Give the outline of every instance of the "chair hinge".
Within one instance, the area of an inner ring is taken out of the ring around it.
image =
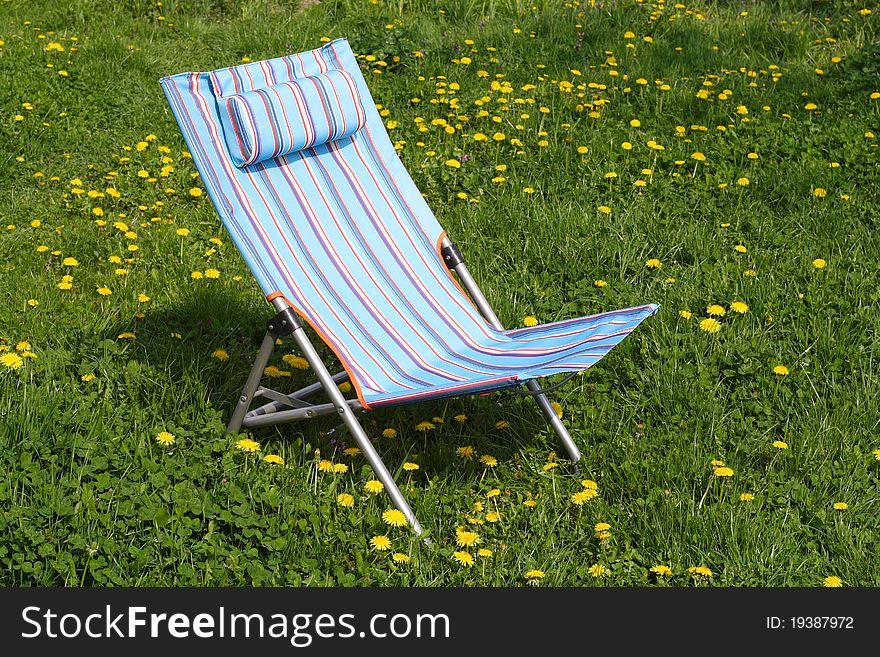
[[[267,332],[275,338],[290,335],[293,331],[302,326],[301,322],[294,312],[289,308],[284,308],[267,323]]]
[[[450,242],[449,244],[441,249],[441,254],[443,261],[447,267],[451,270],[464,262],[461,252],[455,243]]]

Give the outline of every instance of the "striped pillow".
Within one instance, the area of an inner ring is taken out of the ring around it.
[[[348,136],[365,125],[366,116],[359,97],[355,81],[347,71],[336,69],[315,76],[299,78],[239,94],[218,98],[219,112],[228,151],[234,164],[243,167]]]

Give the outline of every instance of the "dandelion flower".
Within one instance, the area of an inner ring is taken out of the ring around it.
[[[399,552],[397,552],[392,555],[393,562],[400,564],[405,564],[409,563],[411,559],[409,555]]]
[[[679,312],[679,316],[684,319],[688,320],[692,318],[693,315],[691,311],[687,310],[682,310],[680,311]]]
[[[460,414],[455,416],[454,415],[454,420],[459,423],[461,424],[467,421],[468,417],[468,416],[464,414]]]
[[[789,369],[785,365],[779,364],[773,367],[773,372],[778,375],[785,376],[789,374]]]
[[[592,489],[585,489],[575,493],[571,497],[571,501],[577,506],[581,506],[597,495],[596,491]]]
[[[497,459],[493,456],[485,454],[480,457],[480,462],[484,464],[486,467],[493,468],[498,465]]]
[[[818,187],[813,190],[813,195],[818,198],[823,198],[827,196],[827,192],[825,188]]]
[[[354,505],[354,498],[351,494],[347,493],[340,493],[337,497],[337,503],[340,507],[347,508],[352,508]]]
[[[688,572],[692,574],[699,575],[708,578],[713,576],[713,572],[708,567],[701,565],[702,566],[692,567],[688,568]]]
[[[841,578],[837,576],[829,576],[824,578],[822,586],[832,588],[842,587],[843,583]]]
[[[88,382],[96,378],[94,374],[92,373],[86,373],[88,374],[83,374],[80,379],[84,382]]]
[[[528,580],[540,580],[545,576],[545,572],[541,570],[537,569],[533,569],[525,572],[525,578]]]
[[[480,548],[477,552],[477,556],[484,558],[486,558],[491,557],[493,553],[491,549],[484,548]]]
[[[654,573],[659,576],[672,576],[672,570],[669,566],[661,564],[650,567],[650,571]]]
[[[608,572],[606,567],[600,564],[593,564],[588,571],[590,575],[596,578],[600,577],[607,576]]]
[[[836,502],[833,504],[833,508],[840,511],[848,509],[848,504],[845,502]]]
[[[487,522],[494,523],[500,522],[501,518],[501,514],[495,510],[491,512],[487,513],[485,518]]]
[[[739,244],[738,244],[734,246],[734,250],[739,253],[746,253],[747,251],[747,247],[743,245]]]
[[[190,234],[190,230],[188,228],[182,227],[183,228],[179,228],[175,231],[178,236],[187,236]]]
[[[651,258],[646,261],[645,266],[652,269],[658,269],[662,267],[662,263],[659,259],[655,258]]]
[[[260,450],[260,443],[253,440],[249,438],[240,439],[240,440],[235,443],[236,448],[247,453],[251,453],[256,452]]]
[[[309,365],[307,360],[303,357],[297,356],[290,354],[286,354],[282,357],[282,361],[294,368],[302,370],[309,369]]]
[[[723,477],[721,478],[731,477],[734,475],[734,471],[730,468],[726,466],[722,466],[714,469],[713,474],[717,477]]]
[[[156,441],[164,446],[168,446],[174,444],[176,440],[175,436],[169,432],[165,431],[161,431],[156,436]]]
[[[370,544],[373,549],[377,551],[385,551],[391,548],[391,542],[389,538],[385,535],[376,535],[370,539]]]
[[[788,444],[784,441],[779,440],[775,440],[772,444],[773,447],[780,450],[785,450],[789,448]]]
[[[397,509],[390,509],[383,512],[382,518],[385,523],[393,527],[401,527],[407,525],[407,519],[403,512]]]
[[[426,431],[431,430],[437,428],[432,422],[424,421],[419,423],[414,427],[418,431]]]
[[[504,429],[509,427],[510,423],[506,420],[498,420],[495,424],[495,428],[498,429]]]
[[[62,261],[62,266],[68,266],[75,267],[79,265],[78,259],[71,257],[65,257]]]
[[[595,286],[600,288],[605,287],[608,285],[607,281],[606,281],[602,279],[598,279],[593,282]]]
[[[212,352],[211,356],[222,362],[223,362],[229,359],[229,355],[224,349],[218,349]]]
[[[108,296],[112,294],[112,290],[110,288],[101,286],[103,287],[97,287],[96,291],[99,295],[104,296]]]
[[[748,312],[749,306],[745,303],[741,301],[736,301],[730,304],[730,310],[739,314],[744,314]]]
[[[463,547],[473,546],[480,543],[481,539],[479,535],[475,532],[468,531],[461,528],[456,529],[456,542],[458,546]]]
[[[195,197],[197,198],[202,196],[204,192],[203,192],[202,188],[194,187],[189,190],[189,192],[190,196]]]
[[[213,268],[205,269],[204,276],[209,279],[217,279],[221,276],[219,270]]]
[[[532,327],[537,325],[538,321],[536,317],[529,315],[531,316],[526,316],[523,320],[523,324],[528,327]]]
[[[824,259],[820,258],[819,258],[812,260],[812,266],[816,269],[822,269],[826,267],[827,263]]]
[[[389,427],[389,428],[384,429],[382,433],[383,437],[388,438],[395,438],[398,432],[394,429]]]
[[[739,496],[739,500],[745,502],[753,501],[754,499],[754,494],[753,494],[749,492],[744,492]]]
[[[721,324],[716,320],[711,318],[707,318],[700,321],[699,326],[700,329],[709,333],[715,333],[719,332],[721,328]]]
[[[706,310],[707,314],[720,317],[724,316],[727,313],[724,307],[718,304],[710,304]]]
[[[406,471],[415,471],[419,469],[419,465],[415,463],[411,462],[407,462],[403,463],[402,468]]]
[[[333,465],[333,472],[336,473],[346,473],[349,469],[347,465],[342,463],[337,463]]]
[[[502,493],[501,492],[498,488],[492,488],[487,492],[486,497],[490,499],[498,496]]]
[[[473,457],[474,453],[474,448],[471,446],[462,446],[455,449],[458,456],[469,459]]]
[[[283,465],[285,461],[284,462],[284,458],[279,455],[275,454],[268,454],[263,457],[263,461],[275,465]]]
[[[880,461],[880,449],[877,449],[872,452],[876,460]]]
[[[367,493],[371,494],[376,495],[380,493],[384,490],[384,485],[381,481],[377,480],[368,480],[364,485],[364,489]]]
[[[700,162],[706,161],[706,157],[704,153],[698,151],[693,153],[692,152],[691,158]]]
[[[472,554],[466,551],[456,551],[452,555],[455,560],[460,564],[464,566],[469,567],[473,566],[474,560]]]

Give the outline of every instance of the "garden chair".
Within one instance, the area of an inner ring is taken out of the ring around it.
[[[348,41],[340,38],[312,51],[205,72],[189,72],[162,78],[161,84],[206,189],[227,230],[275,311],[226,432],[338,414],[390,495],[417,533],[423,530],[359,422],[356,413],[379,407],[526,386],[574,462],[581,454],[536,379],[562,373],[575,373],[590,367],[659,308],[653,304],[514,330],[504,329],[462,260],[461,252],[442,229],[395,152]],[[278,337],[291,335],[318,381],[290,395],[259,385]],[[337,356],[345,371],[331,375],[304,329],[305,320]],[[346,399],[337,385],[348,380],[356,396]],[[308,402],[321,391],[329,397],[329,403]],[[268,401],[251,411],[252,401],[260,396]]]

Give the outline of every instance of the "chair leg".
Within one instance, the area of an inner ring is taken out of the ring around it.
[[[244,386],[224,435],[240,431],[244,417],[248,410],[253,398],[254,393],[258,387],[275,346],[275,337],[267,332],[263,340],[258,354]]]
[[[559,417],[544,393],[534,395],[535,399],[545,416],[547,420],[557,435],[572,460],[576,463],[582,458],[581,453],[571,437],[567,429]],[[541,387],[536,380],[532,380],[527,383],[528,389],[533,392],[541,391]]]
[[[441,245],[444,260],[448,267],[456,273],[477,307],[486,320],[498,330],[504,330],[503,326],[461,258],[461,255],[457,248],[448,238],[444,238]],[[559,418],[545,394],[541,393],[534,396],[545,417],[563,444],[570,457],[575,463],[581,459],[581,454],[565,426]],[[526,384],[530,391],[539,392],[541,388],[537,381],[531,380]]]
[[[391,498],[396,508],[402,512],[411,526],[418,535],[423,534],[423,529],[390,473],[379,456],[351,408],[333,380],[332,376],[311,343],[301,324],[293,330],[293,336],[300,350],[323,386],[331,401],[335,406],[343,422],[355,439],[359,447]]]

